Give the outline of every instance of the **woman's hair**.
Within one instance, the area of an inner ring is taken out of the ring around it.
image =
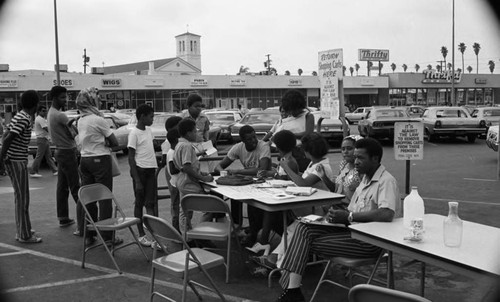
[[[281,130],[274,135],[272,139],[278,149],[284,153],[287,153],[293,150],[293,149],[296,145],[296,140],[295,136],[291,131],[287,130]]]
[[[364,139],[357,140],[355,144],[355,148],[358,149],[365,149],[368,155],[371,157],[377,156],[380,164],[383,154],[383,149],[379,141],[376,140],[372,138],[362,138]]]
[[[174,149],[178,142],[179,137],[180,139],[180,134],[178,128],[176,127],[174,127],[167,132],[167,136],[166,137],[171,146],[172,149]]]
[[[195,121],[189,118],[183,118],[179,123],[177,127],[178,127],[179,134],[183,137],[189,132],[194,130],[195,128],[196,130],[196,125]]]
[[[190,94],[187,98],[187,106],[188,108],[192,106],[195,102],[202,102],[202,97],[200,95],[196,94]]]
[[[325,156],[328,152],[329,147],[327,141],[319,134],[315,132],[313,132],[303,137],[301,140],[304,151],[308,152],[312,157],[317,158],[321,158]]]
[[[155,111],[154,110],[150,105],[145,104],[141,104],[136,110],[135,115],[136,113],[137,120],[139,120],[142,115],[147,115]]]
[[[284,111],[293,116],[296,117],[302,113],[307,106],[305,98],[303,94],[297,90],[288,90],[282,97],[282,103],[281,105]]]

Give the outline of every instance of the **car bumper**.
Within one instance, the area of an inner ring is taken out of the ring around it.
[[[486,134],[486,128],[434,128],[432,132],[432,134],[439,135],[448,136],[452,135],[457,136],[478,135],[482,135]]]
[[[369,137],[382,137],[393,138],[394,136],[394,128],[392,127],[390,128],[370,128],[366,131],[369,133],[367,133]]]

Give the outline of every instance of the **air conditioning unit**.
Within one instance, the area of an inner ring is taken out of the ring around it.
[[[92,67],[91,69],[91,73],[94,74],[99,74],[103,75],[104,73],[104,68],[102,67]]]
[[[62,72],[68,72],[68,65],[66,64],[59,64],[59,71]],[[54,65],[54,69],[57,73],[57,65],[58,64]]]
[[[9,70],[9,64],[0,64],[0,72],[8,72]]]

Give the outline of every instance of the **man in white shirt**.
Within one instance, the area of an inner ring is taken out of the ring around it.
[[[35,119],[34,126],[34,130],[37,140],[37,153],[34,161],[30,169],[30,177],[38,178],[43,176],[38,173],[41,162],[44,158],[51,169],[54,176],[58,175],[57,171],[57,167],[52,158],[49,139],[48,124],[46,119],[47,115],[47,108],[42,105],[37,108],[37,115]]]

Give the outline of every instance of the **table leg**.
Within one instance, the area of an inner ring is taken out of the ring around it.
[[[426,268],[426,264],[425,262],[421,262],[421,271],[420,288],[420,296],[424,297],[425,285],[425,280]]]

